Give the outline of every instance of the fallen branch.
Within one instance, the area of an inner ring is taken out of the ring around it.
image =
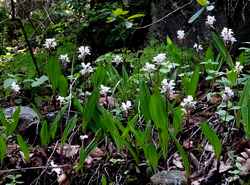
[[[149,27],[162,21],[173,14],[183,9],[192,4],[193,0],[191,0],[191,1],[187,3],[173,11],[169,13],[161,18],[157,20],[156,21],[144,26],[136,28],[137,30],[142,29],[148,28]]]

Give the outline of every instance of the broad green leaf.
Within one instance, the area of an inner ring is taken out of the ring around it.
[[[42,124],[42,127],[40,131],[40,136],[41,144],[44,146],[49,144],[50,137],[49,132],[48,125],[46,121],[45,120]]]
[[[58,125],[64,114],[67,108],[67,106],[64,106],[58,113],[56,116],[56,117],[51,124],[49,132],[50,133],[50,137],[53,139],[51,140],[55,139],[56,134],[58,129]]]
[[[4,161],[3,160],[5,156],[7,151],[7,147],[5,139],[1,136],[0,137],[0,161]]]
[[[190,174],[190,163],[188,158],[188,154],[187,153],[179,142],[176,138],[175,135],[171,134],[171,136],[175,143],[178,151],[180,154],[186,173],[186,176],[189,176]]]
[[[168,116],[166,108],[166,104],[164,98],[161,97],[161,95],[156,93],[157,94],[152,95],[150,98],[149,108],[151,117],[159,133],[160,142],[160,146],[163,153],[164,158],[168,157],[167,156],[169,139],[168,126]]]
[[[139,102],[140,108],[144,117],[146,121],[149,120],[150,120],[149,104],[150,98],[150,93],[148,88],[145,83],[146,82],[140,82],[140,87]]]
[[[29,161],[29,148],[25,141],[23,139],[21,135],[17,135],[17,141],[21,151],[23,152],[25,160],[28,161]]]
[[[205,9],[205,7],[203,7],[195,13],[188,21],[188,23],[192,23],[202,14]]]
[[[248,138],[250,138],[250,98],[249,98],[246,103],[245,105],[241,106],[241,112],[243,124],[245,132]]]
[[[202,132],[208,140],[213,147],[214,149],[217,160],[219,160],[221,153],[222,149],[222,145],[219,138],[216,133],[213,129],[209,127],[209,125],[205,122],[200,125]]]
[[[199,80],[200,73],[199,75],[200,70],[200,66],[198,65],[196,66],[191,78],[188,89],[188,95],[190,95],[194,97],[195,97],[197,88],[198,88]]]
[[[67,97],[68,87],[68,82],[66,78],[62,75],[61,74],[58,80],[58,88],[60,95],[65,97],[66,95]]]
[[[182,129],[182,125],[184,113],[182,109],[179,107],[178,107],[174,109],[173,118],[173,122],[174,132],[176,136]]]
[[[33,87],[37,87],[41,85],[47,81],[48,81],[48,77],[44,75],[42,76],[41,77],[36,79],[36,80],[32,82],[31,86]]]
[[[15,132],[16,129],[18,125],[19,119],[21,108],[19,107],[18,106],[13,114],[12,119],[12,120],[9,124],[5,125],[7,126],[7,133],[10,135]]]
[[[158,165],[159,158],[159,154],[158,154],[157,150],[153,144],[146,144],[143,149],[144,149],[144,151],[145,157],[149,164],[153,169],[155,171]]]
[[[228,64],[230,68],[233,68],[234,66],[233,61],[228,51],[225,46],[223,41],[216,33],[212,32],[212,37],[213,43],[215,47],[218,51],[219,52],[220,52],[222,56],[224,61]]]
[[[61,141],[62,144],[65,144],[66,140],[67,142],[68,137],[72,131],[75,127],[77,122],[77,115],[74,116],[74,117],[70,119],[65,128],[63,134]]]
[[[90,96],[89,96],[87,101],[85,105],[84,106],[84,111],[83,116],[84,114],[84,120],[86,125],[83,126],[86,127],[88,123],[94,115],[96,110],[97,103],[99,99],[100,93],[99,95],[99,91],[97,88],[95,91],[94,90]]]

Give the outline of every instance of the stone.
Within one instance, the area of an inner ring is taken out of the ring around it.
[[[20,132],[24,132],[29,128],[34,126],[35,127],[38,129],[38,126],[40,122],[40,118],[38,114],[31,108],[27,106],[20,106],[19,124],[18,129]],[[4,108],[5,117],[8,119],[12,118],[12,116],[15,111],[17,107],[9,107],[5,109]]]
[[[160,172],[159,172],[155,174],[150,178],[153,185],[185,185],[187,184],[187,180],[185,176],[185,172],[176,170],[166,171],[165,170]]]

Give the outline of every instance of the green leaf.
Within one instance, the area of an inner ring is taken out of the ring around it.
[[[241,111],[242,119],[244,127],[245,132],[248,138],[250,138],[250,97],[247,101],[247,104],[246,104],[242,106],[241,107]]]
[[[187,153],[179,142],[176,138],[175,135],[171,134],[171,136],[175,143],[178,151],[180,154],[181,158],[183,162],[184,167],[186,172],[186,176],[189,176],[190,174],[190,163],[188,158],[188,154]]]
[[[97,88],[95,91],[94,90],[90,96],[89,96],[87,101],[85,105],[84,106],[84,110],[83,114],[84,120],[86,125],[83,126],[86,127],[88,123],[95,114],[96,110],[97,103],[99,99],[100,93],[99,95],[99,91]]]
[[[150,94],[149,90],[146,85],[145,82],[140,82],[140,87],[139,102],[140,108],[144,117],[146,121],[151,119],[149,118],[151,117],[150,115],[149,108]]]
[[[188,95],[190,95],[194,97],[195,97],[197,88],[198,88],[199,80],[200,73],[199,75],[200,70],[200,66],[198,65],[196,66],[191,78],[188,89]]]
[[[40,132],[40,136],[41,144],[44,146],[49,144],[50,137],[49,132],[48,125],[46,121],[45,120],[42,124],[42,127]]]
[[[219,52],[220,52],[223,58],[223,61],[227,61],[226,62],[229,66],[231,68],[235,67],[234,66],[233,61],[228,51],[225,46],[223,41],[216,33],[212,32],[212,37],[213,43],[215,47],[218,51]]]
[[[58,87],[60,95],[65,97],[66,95],[67,97],[68,87],[68,82],[66,78],[62,75],[61,74],[59,78],[58,81],[59,79],[58,83]]]
[[[115,16],[119,16],[128,14],[128,11],[126,11],[120,8],[116,8],[118,9],[112,11],[112,14]]]
[[[159,158],[159,154],[158,154],[157,150],[153,144],[148,144],[146,145],[145,145],[143,149],[144,149],[145,158],[146,158],[149,164],[153,169],[155,171],[158,165]]]
[[[70,119],[65,128],[63,134],[61,142],[63,144],[65,144],[66,140],[67,140],[69,135],[74,128],[75,128],[77,121],[77,115],[74,116],[74,117]]]
[[[7,152],[7,147],[5,139],[1,136],[0,137],[0,161],[4,161],[3,160]]]
[[[101,185],[107,185],[107,180],[105,176],[103,175],[101,179]]]
[[[203,7],[195,13],[188,21],[188,23],[192,23],[202,14],[205,9],[205,7]]]
[[[217,160],[219,160],[221,153],[222,149],[222,145],[219,138],[216,133],[213,129],[209,127],[209,125],[205,122],[200,125],[202,132],[208,140],[213,147],[214,149]]]
[[[58,129],[58,125],[64,114],[67,108],[67,106],[64,106],[59,112],[56,116],[56,117],[51,124],[49,132],[50,133],[50,137],[53,139],[51,140],[55,139],[56,134]]]
[[[14,113],[13,112],[12,120],[9,124],[5,125],[8,127],[6,128],[7,130],[8,135],[11,135],[16,130],[19,120],[20,113],[21,109],[20,107],[17,107]]]
[[[48,81],[48,77],[44,75],[42,76],[41,77],[36,79],[36,80],[32,82],[31,86],[33,87],[37,87],[41,85],[47,81]]]
[[[204,6],[208,5],[208,0],[195,0],[202,6]]]
[[[173,113],[173,122],[174,132],[176,136],[182,129],[182,125],[184,113],[182,109],[179,107],[175,108],[175,109]]]
[[[18,143],[19,146],[21,151],[23,152],[25,160],[28,161],[29,161],[29,148],[25,141],[23,139],[21,135],[17,135],[17,139]]]
[[[238,74],[236,70],[234,69],[233,69],[227,72],[227,78],[230,83],[230,86],[235,86],[237,84]]]
[[[146,15],[142,13],[137,13],[139,14],[135,14],[133,15],[128,17],[127,19],[129,20],[143,17]]]
[[[164,158],[168,157],[167,156],[169,140],[168,125],[168,115],[167,113],[165,100],[162,98],[160,94],[157,93],[153,95],[150,98],[149,108],[151,117],[156,126],[157,130],[158,129],[160,141],[160,146],[163,153]]]

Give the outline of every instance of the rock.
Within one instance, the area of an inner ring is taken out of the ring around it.
[[[40,123],[40,119],[38,114],[31,108],[27,106],[20,106],[20,112],[19,119],[20,117],[18,129],[20,132],[24,132],[29,128],[34,126],[34,128],[38,128],[38,124]],[[5,109],[4,110],[4,111],[6,118],[10,119],[15,111],[17,107],[10,107]]]
[[[157,173],[150,178],[152,183],[155,185],[185,185],[187,184],[187,180],[183,171],[173,170],[169,171],[162,171],[158,173]]]

